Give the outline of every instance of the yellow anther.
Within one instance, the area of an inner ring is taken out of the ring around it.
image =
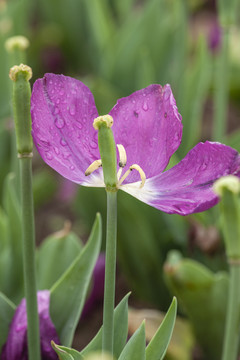
[[[105,116],[100,116],[94,119],[93,126],[95,130],[99,130],[99,126],[104,123],[106,124],[108,128],[111,128],[113,124],[113,120],[112,116],[108,115],[103,115]]]
[[[117,146],[119,153],[119,167],[123,168],[123,166],[124,168],[127,162],[127,157],[125,149],[123,145],[119,144],[117,144]]]
[[[85,176],[88,176],[93,172],[98,169],[102,166],[102,162],[100,158],[99,160],[95,160],[86,170],[85,172]]]
[[[127,177],[133,169],[138,171],[141,178],[141,182],[140,187],[141,189],[144,185],[146,180],[146,176],[144,172],[140,166],[136,164],[134,164],[129,167],[129,168],[118,182],[117,186],[119,187]]]

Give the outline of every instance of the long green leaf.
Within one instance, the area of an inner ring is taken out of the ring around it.
[[[146,360],[162,360],[167,350],[172,334],[173,331],[176,318],[177,306],[177,301],[175,297],[174,297],[172,302],[167,313],[164,318],[164,319],[155,335],[154,336],[147,347],[146,352]]]
[[[66,228],[65,229],[46,238],[39,248],[37,254],[37,265],[38,285],[38,289],[49,289],[60,277],[64,273],[80,252],[82,248],[82,244],[77,235],[71,232]]]
[[[145,334],[145,322],[143,322],[130,339],[123,350],[118,360],[144,360],[146,359],[145,350],[146,343]]]
[[[115,309],[114,312],[114,346],[113,350],[115,358],[118,358],[120,354],[126,343],[128,331],[128,299],[130,294],[127,294],[121,301]],[[81,351],[81,355],[85,355],[84,356],[93,351],[102,350],[102,326],[99,331],[89,344]]]
[[[16,308],[14,304],[1,292],[0,293],[0,354],[1,352],[1,348],[4,344],[7,338],[8,333],[10,324]]]
[[[80,317],[90,280],[100,249],[101,242],[102,226],[100,214],[97,214],[95,222],[88,242],[73,263],[53,286],[51,289],[51,296],[50,311],[51,317],[56,328],[61,342],[63,345],[70,346],[72,342],[73,336]]]
[[[79,352],[73,349],[68,348],[63,346],[60,346],[56,344],[52,341],[51,343],[54,350],[55,350],[59,357],[59,360],[82,360],[84,359]]]

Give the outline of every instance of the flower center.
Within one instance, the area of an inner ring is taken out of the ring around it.
[[[140,187],[141,189],[144,185],[146,180],[146,176],[144,172],[141,167],[137,164],[135,164],[131,165],[127,171],[121,177],[123,169],[126,165],[127,161],[127,157],[125,149],[123,145],[121,144],[117,144],[117,146],[119,154],[119,169],[117,175],[118,182],[116,187],[119,188],[131,172],[132,170],[136,170],[139,174],[141,179]],[[95,160],[86,170],[85,172],[85,176],[88,176],[93,172],[98,169],[102,166],[102,162],[100,158],[99,160]]]

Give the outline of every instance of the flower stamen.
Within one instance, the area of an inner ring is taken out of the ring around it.
[[[129,167],[129,168],[118,182],[117,187],[119,187],[127,177],[133,169],[137,170],[138,171],[141,178],[141,182],[140,187],[141,189],[144,185],[146,180],[146,176],[144,172],[140,166],[136,164],[134,164]]]
[[[93,172],[98,169],[102,166],[102,162],[100,158],[99,160],[96,160],[92,163],[90,165],[86,170],[85,172],[85,176],[88,176]]]
[[[123,168],[125,167],[127,161],[127,157],[125,149],[123,145],[119,144],[117,144],[117,146],[119,154],[119,169],[117,175],[117,179],[119,180],[121,176]]]

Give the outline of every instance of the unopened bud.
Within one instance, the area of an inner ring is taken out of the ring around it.
[[[9,53],[13,52],[17,49],[25,51],[29,46],[29,41],[26,37],[22,36],[14,36],[9,38],[8,38],[5,43],[5,47],[6,49]]]

